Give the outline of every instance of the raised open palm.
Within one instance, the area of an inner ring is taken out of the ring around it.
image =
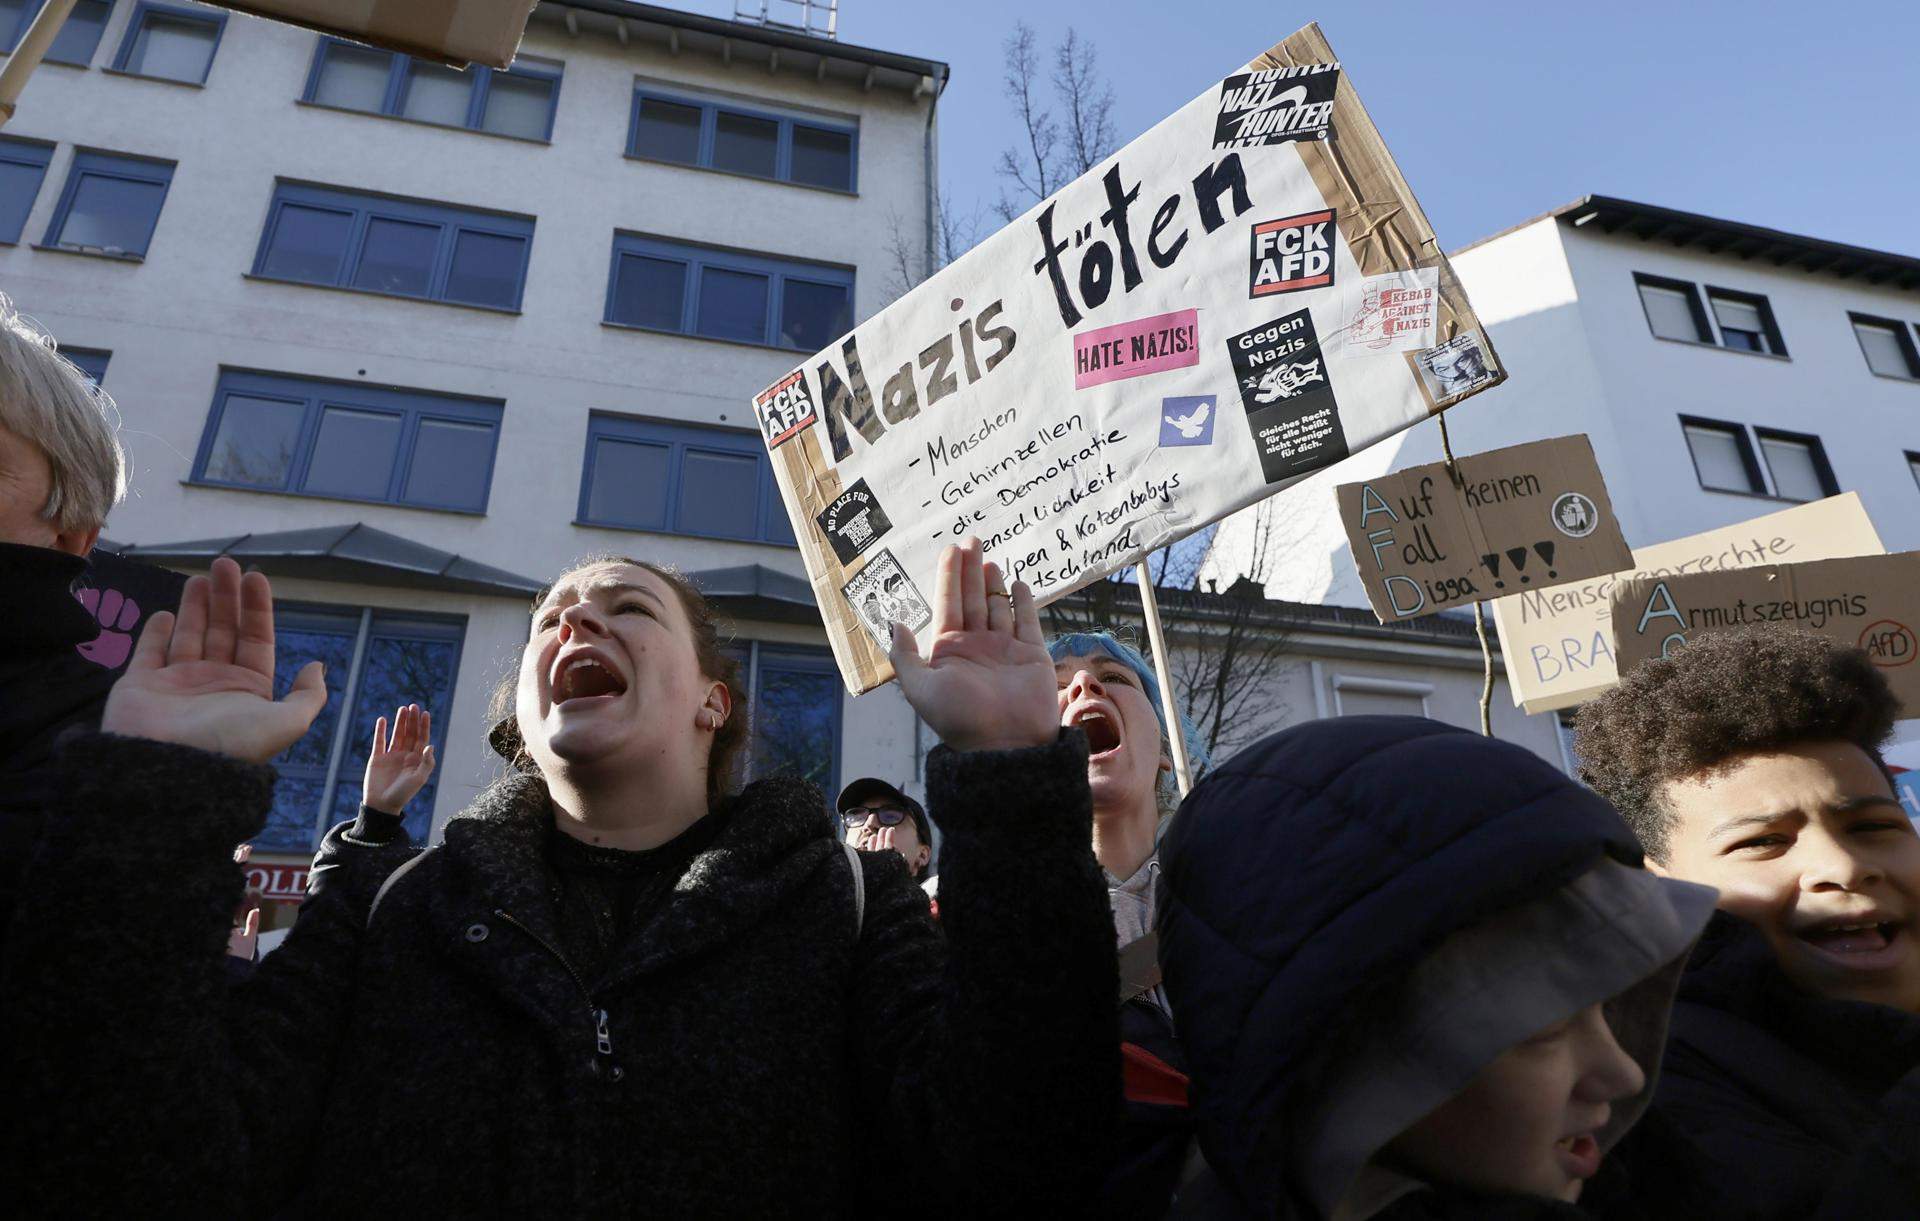
[[[378,718],[363,781],[363,802],[372,809],[397,816],[430,778],[435,764],[434,751],[431,742],[431,714],[415,703],[396,710],[389,735],[387,717]]]
[[[891,659],[904,695],[920,716],[950,748],[961,751],[1024,748],[1051,743],[1059,734],[1055,677],[1030,589],[1022,581],[1008,591],[998,565],[983,562],[980,541],[971,539],[942,553],[936,586],[934,633],[924,660],[910,631],[896,622]]]
[[[266,762],[298,740],[327,702],[320,662],[311,662],[301,670],[284,699],[273,700],[274,622],[271,588],[264,574],[242,574],[236,562],[223,556],[215,561],[209,577],[191,577],[183,591],[178,615],[162,612],[147,620],[126,672],[112,687],[101,722],[104,732],[196,747],[253,762]]]

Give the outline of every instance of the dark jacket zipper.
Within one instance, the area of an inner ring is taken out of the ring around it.
[[[614,1053],[607,1011],[595,1004],[593,996],[579,973],[560,950],[502,909],[495,909],[495,915],[520,931],[544,949],[566,970],[587,1003],[589,1012],[595,1023],[596,1050],[599,1055],[611,1058]]]

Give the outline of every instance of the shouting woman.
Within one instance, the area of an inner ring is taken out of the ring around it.
[[[1062,728],[1033,601],[968,544],[943,555],[929,653],[898,628],[892,657],[907,699],[943,741],[927,760],[929,805],[945,836],[944,940],[897,855],[846,853],[816,790],[794,779],[764,779],[730,795],[726,777],[745,738],[746,702],[701,595],[674,573],[634,560],[596,561],[561,574],[535,608],[513,692],[517,766],[380,886],[332,885],[245,987],[227,990],[220,960],[238,878],[229,850],[260,828],[271,801],[270,758],[300,737],[325,700],[316,667],[273,702],[272,605],[266,579],[223,561],[189,585],[177,623],[157,615],[109,704],[101,734],[72,744],[2,986],[17,1000],[0,1035],[11,1124],[8,1175],[23,1211],[185,1210],[210,1215],[786,1216],[1080,1211],[1108,1156],[1118,1072],[1113,935],[1092,853],[1085,736]]]

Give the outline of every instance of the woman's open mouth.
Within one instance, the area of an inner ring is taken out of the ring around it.
[[[1070,724],[1082,729],[1088,739],[1091,756],[1097,757],[1117,750],[1123,741],[1117,721],[1098,709],[1088,708],[1075,715]]]
[[[613,698],[625,693],[627,685],[612,669],[596,659],[588,656],[580,656],[567,662],[553,685],[553,703],[557,707],[584,701]]]

